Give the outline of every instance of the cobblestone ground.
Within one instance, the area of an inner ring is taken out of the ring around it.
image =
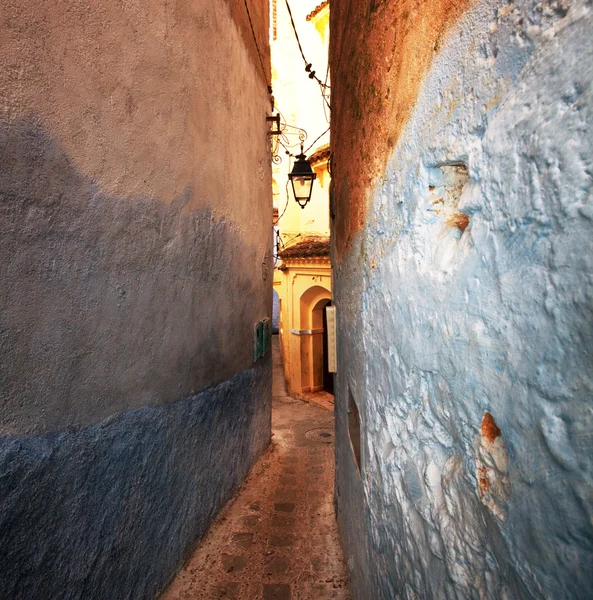
[[[310,600],[349,599],[347,576],[337,532],[333,503],[334,450],[333,445],[333,413],[316,406],[288,397],[284,389],[276,338],[274,344],[273,438],[271,446],[255,466],[238,494],[224,509],[185,567],[179,573],[161,600],[233,598],[275,600]]]

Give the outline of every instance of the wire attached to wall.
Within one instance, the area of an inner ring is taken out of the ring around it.
[[[280,134],[276,141],[276,149],[273,149],[274,162],[278,164],[282,159],[277,160],[278,156],[277,147],[281,146],[289,157],[289,161],[297,156],[288,150],[297,144],[290,144],[285,134],[287,128],[293,129],[299,132],[304,132],[304,136],[299,136],[299,141],[301,145],[301,152],[308,153],[319,140],[330,131],[330,126],[322,133],[308,146],[306,150],[303,150],[303,143],[306,138],[306,132],[300,128],[288,125],[279,109],[275,107],[283,121],[279,126]],[[331,111],[331,107],[326,94],[331,89],[327,82],[329,75],[329,62],[326,70],[325,81],[321,81],[312,68],[312,64],[308,62],[305,56],[288,0],[285,0],[291,23],[301,56],[305,64],[305,71],[309,74],[309,78],[316,81],[320,88],[322,97],[324,102],[323,106],[325,119],[329,124],[329,119],[327,118],[326,107]],[[286,203],[282,212],[273,223],[275,227],[285,214],[289,203],[290,198],[287,180],[286,191]],[[259,50],[252,25],[252,32],[259,55]],[[244,0],[248,15],[249,11],[247,4],[247,0]],[[260,53],[260,62],[262,62]]]
[[[323,104],[324,114],[324,118],[329,125],[330,123],[331,110],[329,117],[327,110],[329,109],[330,103],[327,97],[327,93],[330,88],[327,84],[327,81],[329,77],[330,64],[328,59],[324,84],[324,88],[322,88],[322,94],[324,97],[325,101]]]
[[[287,208],[288,208],[290,197],[288,186],[289,184],[289,180],[287,179],[285,191],[286,195],[286,203],[282,212],[274,222],[273,220],[273,225],[277,225],[286,212]],[[290,171],[291,167],[289,161],[289,166],[288,170]],[[289,156],[294,156],[290,154],[289,154]]]
[[[248,18],[252,35],[259,60],[264,78],[265,81],[268,82],[268,76],[265,67],[262,55],[260,51],[256,36],[250,11],[246,0],[244,0],[244,3]],[[273,89],[271,85],[268,85],[268,92],[271,98],[272,106],[272,112],[274,109],[274,105],[275,103],[273,93]]]
[[[304,151],[305,154],[307,154],[311,148],[315,145],[317,141],[321,139],[324,135],[330,131],[330,126],[328,126],[328,128],[313,141],[309,147],[305,150]]]
[[[319,84],[324,104],[324,114],[325,112],[325,105],[331,112],[331,107],[325,92],[331,88],[327,84],[327,80],[329,72],[329,63],[326,73],[325,82],[322,82],[316,74],[315,70],[312,70],[312,64],[307,61],[300,41],[292,13],[288,0],[285,0],[291,23],[299,49],[301,55],[305,63],[305,71],[309,74],[309,78],[314,80]],[[259,61],[265,81],[267,81],[267,73],[257,39],[252,19],[247,0],[244,0],[244,3],[255,47],[258,55]],[[272,110],[276,109],[272,86],[268,84],[268,93],[270,94],[272,105]],[[319,139],[328,132],[330,127],[314,140],[315,141],[309,146],[305,152],[308,152]],[[287,155],[294,157],[295,155],[290,152],[284,142],[279,144],[285,148]],[[293,129],[301,129],[295,127]],[[292,127],[285,124],[285,126]]]

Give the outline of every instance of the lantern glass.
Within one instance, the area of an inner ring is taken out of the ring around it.
[[[302,207],[307,204],[310,199],[311,195],[313,182],[313,178],[309,176],[301,176],[292,178],[292,183],[294,195],[297,202]]]

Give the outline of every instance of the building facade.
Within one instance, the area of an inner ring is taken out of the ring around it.
[[[271,361],[267,355],[254,362],[254,325],[271,315],[272,245],[271,168],[266,118],[269,113],[269,10],[267,0],[249,0],[252,29],[243,3],[182,0],[47,2],[5,0],[0,9],[0,421],[0,590],[2,598],[124,599],[156,598],[270,441]]]
[[[325,391],[333,393],[333,374],[328,372],[327,361],[327,338],[325,324],[325,307],[331,303],[331,272],[329,252],[329,238],[307,236],[304,240],[290,246],[280,253],[281,266],[277,270],[274,282],[274,288],[279,295],[280,311],[280,337],[285,376],[290,394]]]
[[[331,269],[329,251],[329,157],[329,108],[318,83],[310,79],[298,49],[296,39],[285,4],[275,2],[275,24],[272,35],[272,62],[275,94],[278,106],[286,123],[307,130],[307,139],[302,143],[316,175],[311,200],[303,209],[294,201],[290,185],[286,185],[292,164],[280,147],[280,156],[285,158],[273,167],[274,189],[274,204],[279,214],[274,222],[278,233],[279,249],[273,287],[278,296],[280,327],[280,344],[288,390],[293,394],[333,390],[333,375],[327,371],[327,336],[324,326],[325,308],[331,301]],[[329,1],[318,4],[309,2],[293,6],[296,27],[306,56],[309,55],[317,74],[329,85],[329,73],[327,60],[329,39]],[[292,145],[287,148],[293,154],[298,153],[300,143],[296,134],[288,127],[286,139]]]

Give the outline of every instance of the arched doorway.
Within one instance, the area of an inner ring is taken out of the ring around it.
[[[304,292],[300,300],[301,365],[301,387],[303,392],[317,392],[325,390],[333,394],[333,375],[327,371],[327,337],[325,321],[325,307],[331,303],[331,293],[326,288],[316,284]]]
[[[328,347],[327,326],[326,307],[331,305],[331,299],[322,299],[317,302],[312,312],[312,323],[314,329],[322,329],[322,334],[313,337],[313,366],[314,374],[313,381],[314,391],[318,391],[323,390],[333,395],[334,388],[333,381],[333,373],[329,373],[328,362]]]

